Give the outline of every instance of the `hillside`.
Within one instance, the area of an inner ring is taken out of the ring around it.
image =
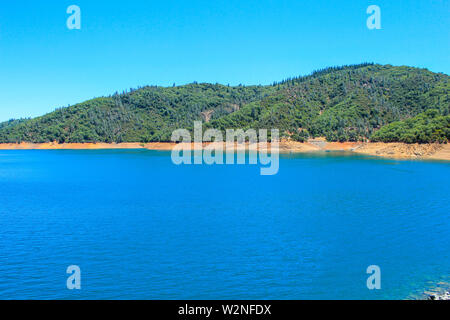
[[[194,120],[202,120],[207,123],[204,128],[212,127],[224,130],[228,128],[279,128],[283,136],[302,141],[309,137],[325,136],[330,141],[353,141],[370,139],[376,131],[388,124],[412,118],[430,109],[435,109],[438,116],[448,116],[450,101],[449,97],[450,87],[448,75],[433,73],[427,70],[408,67],[397,67],[386,65],[363,64],[321,70],[309,76],[290,79],[267,86],[230,86],[196,83],[175,87],[145,87],[121,94],[90,100],[70,107],[58,109],[46,115],[32,119],[12,120],[0,124],[0,143],[11,143],[28,142],[39,143],[55,141],[60,142],[152,142],[169,141],[173,130],[179,128],[191,128]],[[445,132],[448,122],[443,121],[436,125],[445,127],[432,129]],[[373,136],[378,138],[394,127],[387,127]],[[400,135],[393,140],[402,141]]]
[[[387,124],[411,118],[428,109],[437,109],[443,115],[449,114],[450,100],[449,95],[450,91],[449,76],[433,73],[426,70],[407,67],[398,67],[374,65],[357,68],[345,68],[304,79],[294,79],[287,82],[287,87],[259,101],[253,102],[236,112],[213,121],[208,125],[221,129],[238,127],[249,128],[279,128],[296,140],[301,141],[309,137],[325,136],[328,141],[353,141],[369,139],[375,131]]]
[[[423,113],[422,113],[415,117],[402,121],[392,123],[385,126],[372,135],[371,141],[376,142],[382,142],[427,143],[446,143],[450,138],[450,115],[440,115],[438,110],[430,109]]]

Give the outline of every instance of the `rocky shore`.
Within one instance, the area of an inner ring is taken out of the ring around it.
[[[421,159],[450,160],[450,145],[446,144],[416,144],[394,143],[365,143],[354,148],[353,151],[357,153],[365,154],[398,159]]]
[[[426,298],[426,300],[450,300],[450,288],[448,287],[444,288],[440,287],[437,287],[437,288],[427,291],[424,293]]]
[[[426,290],[421,293],[414,294],[407,298],[409,300],[450,300],[450,283],[443,281],[429,287]]]
[[[429,300],[450,300],[450,292],[445,292],[447,293],[439,294],[430,294],[429,296]]]

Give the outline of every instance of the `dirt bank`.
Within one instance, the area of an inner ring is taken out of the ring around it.
[[[450,144],[415,144],[393,143],[366,143],[354,148],[353,151],[358,153],[378,156],[399,159],[425,159],[446,160],[450,160]]]
[[[175,144],[173,143],[145,143],[147,144],[139,143],[66,143],[60,144],[55,142],[49,143],[39,143],[41,144],[29,143],[24,142],[19,144],[0,144],[0,150],[75,150],[98,149],[138,149],[145,148],[155,150],[171,150]]]

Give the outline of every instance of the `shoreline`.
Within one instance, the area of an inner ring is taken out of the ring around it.
[[[326,151],[347,151],[359,154],[406,160],[410,159],[423,160],[441,160],[450,161],[450,144],[418,144],[367,142],[327,142],[321,139],[312,139],[307,142],[281,141],[278,148],[280,153],[302,153]],[[129,142],[125,143],[66,143],[60,144],[55,142],[47,143],[31,143],[23,142],[19,144],[12,143],[8,144],[0,144],[0,150],[84,150],[129,149],[141,149],[165,151],[170,151],[178,144],[170,142],[162,142],[140,143]],[[267,145],[258,144],[257,149],[271,149],[271,144],[267,142]],[[192,142],[191,146],[194,150],[197,147]],[[204,148],[212,143],[203,143]],[[241,151],[244,147],[237,147]],[[245,148],[249,147],[247,142]]]
[[[431,286],[427,287],[427,289],[422,292],[417,294],[413,294],[408,297],[407,300],[450,300],[450,284],[447,282],[441,281]]]

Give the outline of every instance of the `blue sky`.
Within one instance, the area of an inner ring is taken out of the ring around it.
[[[450,0],[340,0],[275,0],[225,0],[190,1],[172,0],[149,0],[107,1],[101,0],[31,1],[0,1],[0,121],[15,118],[41,115],[59,107],[138,86],[183,84],[195,81],[229,84],[266,84],[292,76],[307,74],[316,69],[334,65],[353,64],[368,61],[386,64],[407,65],[427,68],[436,72],[450,73]],[[381,8],[381,30],[368,30],[366,8],[373,3]],[[66,27],[67,9],[71,4],[81,7],[81,30],[70,30]]]

